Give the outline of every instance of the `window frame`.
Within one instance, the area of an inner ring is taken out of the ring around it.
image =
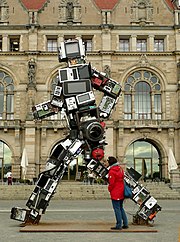
[[[53,36],[55,37],[47,37],[47,52],[57,52],[58,48],[58,41],[57,37]],[[49,45],[50,43],[50,47]]]
[[[13,80],[10,75],[0,70],[0,75],[1,73],[5,76],[1,78],[0,79],[0,84],[3,88],[2,92],[0,89],[0,96],[2,96],[3,107],[2,108],[2,113],[0,113],[0,119],[7,120],[13,120],[14,118],[14,84]],[[8,78],[9,78],[10,78],[10,82],[8,84],[6,80]]]
[[[119,50],[122,52],[129,52],[130,50],[130,39],[128,38],[120,38],[119,41]]]
[[[20,50],[20,36],[10,36],[9,39],[9,48],[10,52],[19,52]]]
[[[161,39],[159,38],[155,38],[154,41],[154,51],[157,52],[164,52],[165,50],[165,41],[162,37]],[[163,42],[160,46],[160,41],[164,41]],[[156,46],[157,43],[157,48]],[[161,48],[162,46],[162,50]]]
[[[124,84],[124,119],[127,120],[133,119],[136,120],[151,120],[149,119],[157,120],[161,120],[163,111],[162,108],[162,86],[160,82],[160,80],[157,75],[152,72],[148,70],[137,70],[133,72],[132,72],[127,78]],[[144,83],[148,84],[150,88],[147,96],[147,93],[141,94],[144,96],[137,96],[136,97],[137,93],[135,89],[136,85],[141,82]],[[140,101],[143,97],[148,104],[149,102],[149,108],[147,104],[144,108],[145,112],[140,112],[141,107],[142,105],[138,102],[136,102],[136,98],[138,101],[138,97]],[[138,109],[137,105],[139,105],[140,109]],[[128,97],[129,101],[126,101]]]
[[[136,43],[136,51],[141,52],[146,52],[147,50],[147,38],[137,38]],[[144,46],[146,47],[143,47],[143,45],[144,43],[145,45]]]

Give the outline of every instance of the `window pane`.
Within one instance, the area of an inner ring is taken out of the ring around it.
[[[86,40],[88,39],[84,40],[83,40],[85,48],[86,53],[87,52],[91,52],[92,50],[92,39]]]
[[[160,94],[156,94],[155,96],[154,94],[154,104],[155,118],[157,119],[161,119],[162,114],[161,101],[161,95]]]
[[[146,72],[148,71],[144,72],[144,77],[148,79],[150,78],[150,72]]]
[[[125,86],[125,91],[130,91],[131,90],[131,86],[127,84]]]
[[[155,39],[154,42],[154,51],[160,52],[164,51],[164,40],[162,39]]]
[[[13,97],[13,95],[7,95],[7,113],[12,113],[14,108]]]
[[[131,112],[131,95],[125,95],[124,98],[124,105],[125,103],[124,108],[124,112],[132,113]]]
[[[120,39],[119,45],[120,47],[120,51],[128,52],[130,48],[129,47],[129,39]]]
[[[55,39],[48,39],[47,42],[47,51],[52,52],[56,52],[57,50],[57,40]]]
[[[0,83],[0,92],[4,92],[4,88],[3,84]]]
[[[132,117],[132,97],[129,93],[129,95],[125,95],[124,98],[124,115],[125,113],[124,118],[127,119],[131,119]]]
[[[152,76],[151,79],[152,82],[155,83],[158,81],[157,77],[156,76]]]
[[[2,93],[0,93],[0,114],[2,118],[2,114],[4,109],[4,94]]]
[[[140,39],[138,40],[137,41],[137,51],[144,52],[147,50],[147,41],[144,39]]]
[[[10,51],[14,52],[15,51],[19,51],[19,39],[15,39],[14,38],[10,39]]]
[[[136,119],[150,119],[151,117],[151,98],[150,89],[151,91],[149,84],[148,84],[145,82],[140,82],[136,84],[135,89],[135,97],[134,101],[135,107],[135,111]]]

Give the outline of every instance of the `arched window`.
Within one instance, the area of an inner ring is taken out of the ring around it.
[[[142,140],[138,140],[131,144],[128,148],[125,156],[125,160],[127,167],[133,167],[136,171],[140,173],[144,179],[161,179],[162,177],[161,165],[160,161],[161,161],[158,150],[157,151],[156,147],[149,142]]]
[[[0,139],[0,178],[2,183],[6,178],[6,175],[8,171],[11,171],[12,166],[11,161],[12,153],[8,146],[2,141]]]
[[[162,110],[161,91],[161,85],[159,79],[156,75],[149,71],[136,71],[131,74],[127,79],[124,86],[124,118],[127,119],[161,119],[162,117]]]
[[[12,79],[9,75],[2,71],[0,71],[0,107],[0,119],[14,119],[14,84]]]

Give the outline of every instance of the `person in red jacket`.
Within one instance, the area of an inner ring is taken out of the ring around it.
[[[112,156],[109,156],[107,160],[110,167],[109,166],[108,180],[109,184],[108,186],[108,190],[110,193],[112,204],[114,211],[116,219],[116,226],[111,228],[111,229],[115,230],[119,230],[128,228],[128,220],[125,211],[123,207],[124,195],[124,172],[123,170],[118,163],[116,158]]]

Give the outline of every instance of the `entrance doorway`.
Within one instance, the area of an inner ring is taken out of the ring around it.
[[[161,174],[162,174],[161,170],[161,166],[160,164],[161,158],[157,149],[152,143],[142,140],[138,140],[131,144],[128,148],[125,157],[125,161],[127,165],[127,167],[132,167],[138,172],[141,174],[143,179],[145,180],[149,179],[154,180],[160,180],[162,179]]]

